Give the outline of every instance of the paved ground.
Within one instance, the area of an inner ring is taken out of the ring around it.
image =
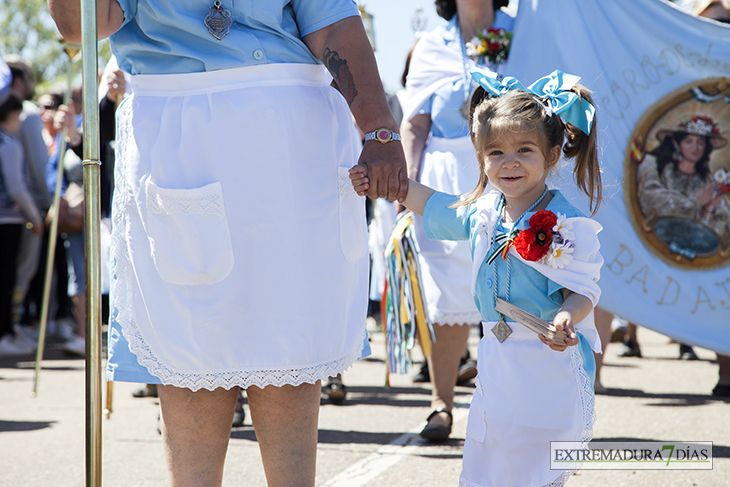
[[[594,430],[596,438],[610,440],[714,441],[714,469],[710,471],[582,471],[568,482],[569,487],[625,486],[730,486],[730,401],[719,401],[709,396],[718,375],[714,352],[696,348],[700,361],[688,362],[677,360],[678,346],[657,334],[642,328],[639,333],[644,359],[617,358],[615,343],[609,346],[602,380],[612,394],[597,397],[598,420]],[[403,376],[392,377],[393,388],[384,389],[383,334],[373,333],[374,357],[356,364],[344,377],[350,393],[345,404],[338,407],[322,401],[317,485],[330,487],[389,486],[458,486],[467,408],[473,388],[458,387],[453,439],[442,445],[424,445],[417,436],[429,411],[429,391]],[[31,398],[34,357],[0,361],[0,487],[78,487],[84,485],[84,361],[64,356],[51,342],[40,380],[39,397]],[[136,384],[115,383],[114,415],[103,423],[103,483],[104,487],[166,486],[166,477],[160,437],[156,431],[157,403],[153,398],[135,399],[130,396]],[[226,466],[224,486],[266,486],[253,429],[248,418],[244,427],[232,430]]]

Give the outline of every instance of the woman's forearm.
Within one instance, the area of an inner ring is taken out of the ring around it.
[[[401,124],[401,133],[408,171],[409,179],[418,180],[421,162],[423,155],[431,124],[430,114],[420,114],[413,117],[411,120],[405,121]]]
[[[358,125],[363,132],[367,133],[383,128],[398,132],[398,127],[390,111],[377,68],[371,46],[368,40],[359,16],[353,16],[339,21],[331,25],[305,36],[303,40],[312,53],[320,59],[336,81]],[[359,162],[366,165],[368,169],[369,187],[367,194],[372,198],[385,197],[392,201],[404,199],[408,190],[406,165],[401,142],[391,141],[385,143],[375,140],[369,140],[364,143]]]
[[[377,68],[373,52],[366,35],[360,17],[355,16],[346,18],[304,37],[304,41],[314,55],[320,59],[333,76],[347,102],[360,128],[366,133],[383,127],[397,132],[398,128],[391,114]]]

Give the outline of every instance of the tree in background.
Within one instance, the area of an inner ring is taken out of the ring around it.
[[[59,81],[61,76],[65,76],[68,57],[64,52],[59,41],[61,37],[51,17],[47,7],[46,0],[0,0],[0,57],[10,54],[17,54],[32,62],[33,73],[35,78],[41,85],[54,84]],[[104,41],[100,46],[100,66],[102,69],[110,55],[108,42]],[[37,92],[43,92],[42,86]]]

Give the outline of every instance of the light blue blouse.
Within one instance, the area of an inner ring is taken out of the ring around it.
[[[431,133],[435,136],[445,138],[456,138],[468,135],[468,125],[460,110],[464,103],[465,93],[465,77],[452,84],[445,85],[438,89],[419,111],[419,114],[430,113],[432,122]],[[446,46],[461,53],[465,56],[464,46],[461,40],[457,23],[457,16],[455,16],[442,28],[443,40]],[[492,27],[512,31],[515,19],[500,9],[495,14],[495,19]],[[469,95],[476,88],[476,84],[469,75]]]
[[[125,18],[122,28],[110,37],[111,47],[123,71],[133,74],[168,74],[211,71],[230,68],[275,63],[300,63],[315,64],[319,62],[312,54],[301,39],[305,36],[345,18],[358,15],[356,0],[221,0],[222,7],[230,11],[233,23],[228,33],[220,42],[209,33],[204,21],[215,0],[117,0],[124,12]]]
[[[514,257],[510,257],[511,276],[510,281],[509,302],[547,321],[552,321],[563,302],[562,287],[534,269]],[[476,208],[474,204],[465,207],[449,208],[460,197],[437,192],[428,200],[423,217],[424,228],[427,238],[441,240],[470,240],[473,256],[475,232],[481,220],[476,215]],[[507,275],[507,262],[499,257],[492,264],[482,263],[477,274],[474,299],[484,321],[497,321],[501,318],[494,309],[495,302],[494,293],[495,280],[493,266],[497,266],[498,297],[505,298]],[[553,197],[547,207],[549,211],[559,212],[569,217],[585,216],[571,205],[558,190],[549,190]],[[529,219],[535,212],[528,212],[518,226],[519,231],[527,228]]]

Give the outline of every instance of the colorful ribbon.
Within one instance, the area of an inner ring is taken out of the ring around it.
[[[431,355],[431,345],[435,338],[432,325],[427,315],[418,258],[419,252],[413,229],[413,213],[407,212],[400,215],[396,222],[384,254],[386,265],[386,279],[382,305],[382,313],[386,334],[386,385],[389,385],[389,373],[406,374],[412,365],[410,351],[415,344],[415,338],[418,333],[424,356]]]
[[[492,250],[487,258],[487,264],[492,264],[498,255],[502,257],[504,261],[508,257],[509,248],[514,244],[514,240],[520,232],[517,230],[513,230],[510,234],[506,233],[500,233],[495,236],[495,248]]]
[[[531,93],[543,102],[549,112],[559,115],[566,121],[577,127],[588,136],[595,116],[595,109],[588,101],[583,99],[570,90],[582,78],[574,75],[563,73],[557,70],[547,76],[540,78],[527,88],[518,80],[510,76],[499,80],[496,73],[478,66],[474,66],[469,70],[472,76],[492,97],[499,97],[512,90],[519,90]]]

